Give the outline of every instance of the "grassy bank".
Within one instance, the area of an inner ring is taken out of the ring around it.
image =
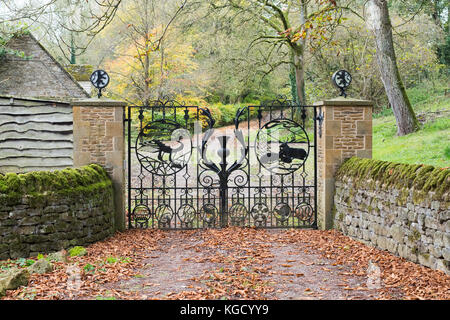
[[[439,167],[450,167],[450,98],[443,95],[444,91],[440,90],[436,92],[428,91],[428,95],[421,91],[414,89],[408,92],[415,111],[418,117],[423,124],[421,130],[405,136],[400,137],[396,136],[396,128],[395,119],[390,109],[386,109],[379,113],[374,115],[373,130],[373,158],[376,159],[397,162],[415,164],[427,164]]]

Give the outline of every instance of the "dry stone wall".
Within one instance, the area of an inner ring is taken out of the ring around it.
[[[340,167],[336,175],[334,203],[334,228],[355,239],[387,251],[409,260],[431,268],[441,270],[450,275],[450,169],[435,168],[431,166],[402,164],[366,159],[360,159],[355,157],[348,160]]]
[[[79,245],[83,246],[104,239],[114,233],[114,204],[112,183],[105,170],[97,165],[90,165],[76,169],[67,169],[51,172],[35,172],[24,174],[9,173],[5,175],[0,174],[0,260],[14,258],[35,256],[39,253],[47,253]]]

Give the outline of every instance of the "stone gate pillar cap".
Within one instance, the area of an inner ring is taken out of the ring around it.
[[[90,107],[88,106],[97,107],[123,107],[128,105],[127,102],[118,100],[106,99],[91,98],[87,99],[80,99],[71,101],[71,105],[74,106],[79,106]]]
[[[316,106],[326,106],[324,105],[333,106],[373,106],[373,102],[368,100],[364,100],[352,98],[339,97],[331,99],[319,101],[314,103],[313,105]]]

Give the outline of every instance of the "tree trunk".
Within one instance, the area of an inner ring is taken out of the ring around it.
[[[144,85],[145,83],[144,90],[143,104],[146,106],[150,105],[150,60],[148,51],[148,47],[146,44],[145,50],[146,48],[147,52],[144,59]]]
[[[304,76],[303,57],[303,50],[295,50],[293,60],[294,58],[294,66],[297,92],[298,102],[301,105],[306,105],[306,99],[304,90],[305,84]]]
[[[450,1],[447,6],[447,34],[450,35]]]
[[[304,89],[305,89],[304,68],[304,49],[306,44],[304,39],[300,38],[297,44],[293,48],[293,58],[296,81],[298,103],[301,105],[306,105],[306,97]],[[307,9],[307,4],[304,0],[300,0],[300,24],[303,25],[306,23]]]
[[[377,61],[386,93],[396,119],[397,127],[397,135],[405,135],[418,130],[419,125],[409,100],[404,86],[401,79],[397,64],[393,42],[391,21],[390,21],[388,8],[386,0],[369,0],[367,7],[367,12],[368,16],[367,23],[369,27],[374,33],[377,50],[376,51]]]
[[[165,78],[164,77],[164,48],[163,41],[161,41],[160,46],[160,52],[161,56],[160,63],[160,84],[158,90],[158,99],[161,100],[163,99],[164,93],[163,91]]]
[[[295,104],[298,104],[297,86],[296,81],[296,75],[294,66],[293,63],[290,67],[289,74],[289,80],[291,92],[292,99]],[[293,59],[292,60],[293,62]]]
[[[149,12],[150,4],[148,0],[143,3],[144,10],[143,21],[142,19],[143,25],[143,29],[140,33],[141,36],[144,35],[145,39],[144,47],[145,55],[143,63],[144,89],[144,93],[143,102],[145,106],[149,106],[151,103],[151,93],[150,86],[152,79],[150,79],[150,56],[151,52],[150,51],[151,47],[149,43],[149,36],[151,28],[150,26],[151,22],[151,17],[149,16]]]

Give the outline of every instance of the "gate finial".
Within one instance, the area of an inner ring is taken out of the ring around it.
[[[347,95],[346,90],[350,84],[352,80],[352,76],[351,75],[348,71],[344,70],[339,70],[332,75],[332,79],[333,83],[341,92],[340,91],[340,96],[344,96],[346,99]]]

